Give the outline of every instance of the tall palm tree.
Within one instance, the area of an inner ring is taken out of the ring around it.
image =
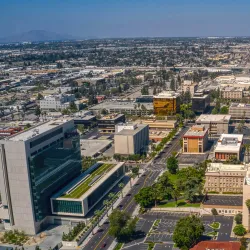
[[[104,200],[103,202],[103,206],[104,205],[107,212],[107,217],[108,215],[108,207],[110,203],[109,200]]]
[[[108,196],[111,202],[112,208],[113,211],[113,200],[115,196],[115,194],[111,192],[111,194],[110,192]]]
[[[121,190],[122,197],[123,199],[123,189],[125,185],[123,185],[125,184],[121,182],[121,184],[120,182],[118,186]]]
[[[100,221],[100,218],[102,214],[103,213],[99,210],[96,210],[94,213],[98,221],[98,226],[101,226],[99,225]]]

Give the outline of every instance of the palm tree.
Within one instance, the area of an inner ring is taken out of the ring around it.
[[[104,200],[103,202],[103,206],[104,204],[106,211],[107,209],[107,217],[108,215],[108,207],[110,203],[109,200]]]
[[[178,202],[177,204],[178,200],[179,196],[180,198],[180,191],[176,188],[175,187],[171,190],[171,194],[174,199],[176,203],[176,207],[178,206]]]
[[[247,157],[248,161],[247,161],[249,164],[249,154],[250,148],[250,144],[249,143],[244,145],[245,149],[245,157],[247,153]]]
[[[98,227],[99,225],[100,220],[99,220],[102,214],[102,211],[98,210],[97,209],[94,213],[98,221]]]
[[[121,182],[121,184],[120,182],[118,186],[121,190],[122,197],[123,199],[123,190],[122,190],[124,187],[125,186],[124,183]]]
[[[110,192],[108,196],[111,202],[112,208],[113,211],[113,199],[115,196],[115,194],[111,192],[111,194]]]

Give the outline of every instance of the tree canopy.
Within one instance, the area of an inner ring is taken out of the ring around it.
[[[177,222],[173,235],[173,240],[177,247],[183,250],[187,250],[191,248],[199,239],[201,237],[205,230],[204,226],[202,222],[198,217],[194,216],[186,217],[182,218]]]

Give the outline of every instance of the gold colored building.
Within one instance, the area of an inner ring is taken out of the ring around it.
[[[196,154],[203,153],[206,151],[208,142],[208,129],[203,126],[199,125],[195,125],[188,130],[183,137],[183,153],[185,153],[192,154],[190,153]]]
[[[159,115],[174,115],[180,111],[180,94],[173,91],[165,91],[160,93],[156,96],[154,96],[153,101],[154,110],[154,114]]]

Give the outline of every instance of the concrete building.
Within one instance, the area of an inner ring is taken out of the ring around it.
[[[206,151],[208,143],[208,129],[201,125],[195,125],[188,130],[183,137],[183,153],[188,153],[188,154],[192,153],[196,154],[199,153],[203,153]]]
[[[218,241],[201,241],[196,245],[189,250],[240,250],[241,248],[241,243],[239,242],[230,242],[224,241],[226,242]]]
[[[54,110],[65,109],[69,107],[70,103],[71,102],[75,101],[75,95],[73,94],[61,94],[57,95],[53,95],[45,96],[46,97],[42,100],[40,100],[40,108],[43,110]]]
[[[250,104],[236,103],[232,103],[229,108],[229,114],[231,115],[232,119],[240,120],[243,119],[250,119]]]
[[[82,217],[86,216],[89,211],[122,179],[125,173],[125,167],[123,162],[116,164],[110,163],[106,163],[98,162],[80,176],[72,181],[70,184],[63,188],[57,193],[51,197],[51,202],[52,214],[56,215],[71,216],[77,216]]]
[[[115,150],[115,154],[127,155],[140,154],[144,152],[146,152],[148,144],[149,144],[149,127],[148,125],[138,124],[122,124],[116,126],[116,132],[114,138]]]
[[[97,120],[98,128],[100,133],[115,133],[115,126],[120,123],[124,123],[125,121],[125,115],[123,114],[110,114],[102,117],[102,118]]]
[[[154,110],[154,114],[159,115],[174,115],[180,111],[180,94],[176,92],[172,91],[164,91],[155,96],[154,95],[153,102]]]
[[[149,126],[149,129],[154,130],[167,130],[176,128],[177,124],[177,121],[175,120],[159,120],[153,119],[151,120],[137,120],[137,122],[144,124]]]
[[[222,98],[230,100],[236,100],[234,101],[241,100],[242,100],[243,96],[243,94],[244,88],[237,88],[230,86],[232,87],[228,86],[230,87],[226,87],[221,90],[221,94]]]
[[[215,147],[214,152],[214,158],[217,160],[221,161],[225,161],[229,160],[233,157],[236,157],[239,161],[241,157],[242,144],[243,140],[243,135],[241,134],[222,134],[219,139]]]
[[[250,211],[248,207],[246,205],[246,201],[250,199],[250,169],[249,169],[246,174],[246,176],[244,180],[243,187],[243,214],[242,223],[244,227],[245,227],[247,231],[250,230],[250,216],[249,218]]]
[[[202,114],[204,115],[200,115],[196,122],[197,125],[203,125],[207,128],[209,129],[209,134],[213,136],[214,135],[219,135],[224,133],[228,133],[230,118],[231,120],[231,115],[208,115]]]
[[[8,140],[0,140],[0,189],[3,207],[0,210],[0,217],[3,221],[6,229],[16,229],[23,230],[28,234],[36,234],[47,226],[47,216],[51,214],[50,197],[61,188],[75,177],[80,174],[81,170],[80,140],[75,128],[73,119],[67,119],[63,120],[56,120],[43,123],[37,126],[8,138]]]
[[[210,163],[206,170],[205,177],[206,179],[204,188],[206,192],[210,192],[227,193],[231,192],[234,193],[243,193],[243,185],[246,174],[248,170],[248,166],[247,165],[239,164],[238,165],[232,164],[214,163]]]
[[[196,92],[198,88],[198,84],[190,80],[184,80],[184,82],[182,84],[182,90],[185,94],[185,92],[190,92],[191,96],[193,96],[195,92]]]
[[[210,98],[208,94],[203,94],[203,92],[195,92],[192,98],[192,111],[199,114],[199,113],[203,113],[207,111],[209,109],[210,103]]]
[[[88,109],[96,113],[96,114],[101,112],[100,111],[104,109],[108,111],[110,113],[118,113],[142,116],[151,115],[153,112],[153,103],[137,103],[130,101],[104,101],[106,102],[102,102]]]

